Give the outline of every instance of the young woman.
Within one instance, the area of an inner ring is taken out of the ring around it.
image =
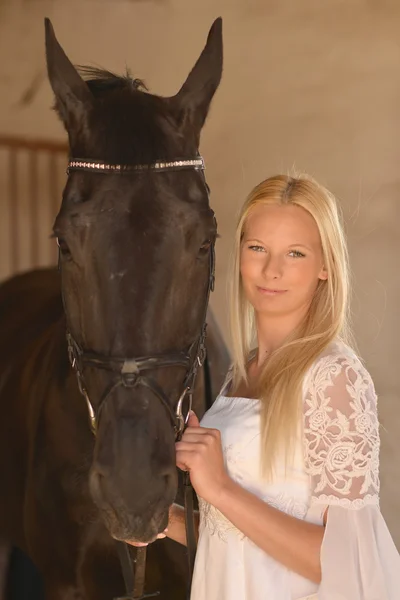
[[[290,600],[310,598],[321,600],[394,600],[400,598],[400,559],[379,509],[379,428],[375,390],[371,377],[352,348],[348,320],[348,262],[346,246],[335,198],[309,176],[291,177],[281,175],[264,180],[250,194],[242,210],[238,224],[230,286],[233,366],[217,399],[200,424],[194,414],[182,439],[176,446],[178,467],[188,471],[199,498],[200,508],[199,542],[192,589],[192,600]],[[167,535],[185,544],[183,509],[174,504]]]

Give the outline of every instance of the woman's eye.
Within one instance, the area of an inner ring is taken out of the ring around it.
[[[299,258],[304,257],[306,256],[301,252],[297,250],[293,250],[291,251],[290,251],[289,255],[295,258]]]
[[[249,246],[249,249],[254,251],[257,252],[263,252],[264,250],[265,249],[261,246],[257,245],[253,245]]]

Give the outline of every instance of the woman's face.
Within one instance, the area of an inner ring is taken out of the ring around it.
[[[327,273],[324,268],[320,236],[315,220],[306,210],[293,205],[257,206],[250,214],[245,225],[241,247],[240,268],[243,287],[247,298],[258,314],[267,316],[290,315],[307,311],[317,287],[319,280],[327,279]]]

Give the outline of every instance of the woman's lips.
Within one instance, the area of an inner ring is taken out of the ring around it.
[[[267,288],[257,287],[258,291],[263,294],[269,296],[275,296],[284,294],[288,290],[283,290]]]

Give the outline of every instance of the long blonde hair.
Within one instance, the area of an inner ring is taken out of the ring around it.
[[[230,317],[233,363],[233,389],[237,388],[243,380],[248,384],[247,365],[256,334],[254,309],[245,296],[240,276],[240,258],[243,233],[250,213],[259,205],[293,205],[303,208],[314,218],[320,234],[324,265],[328,275],[327,280],[320,280],[305,319],[285,343],[266,360],[258,380],[257,394],[261,401],[262,469],[265,478],[273,477],[275,460],[278,452],[284,452],[286,466],[293,457],[294,445],[298,431],[301,408],[302,386],[305,374],[314,361],[334,339],[338,338],[352,345],[352,338],[349,323],[349,271],[347,247],[338,207],[335,198],[330,192],[306,174],[294,177],[279,175],[264,180],[251,191],[242,208],[237,225],[231,275],[229,279]]]

